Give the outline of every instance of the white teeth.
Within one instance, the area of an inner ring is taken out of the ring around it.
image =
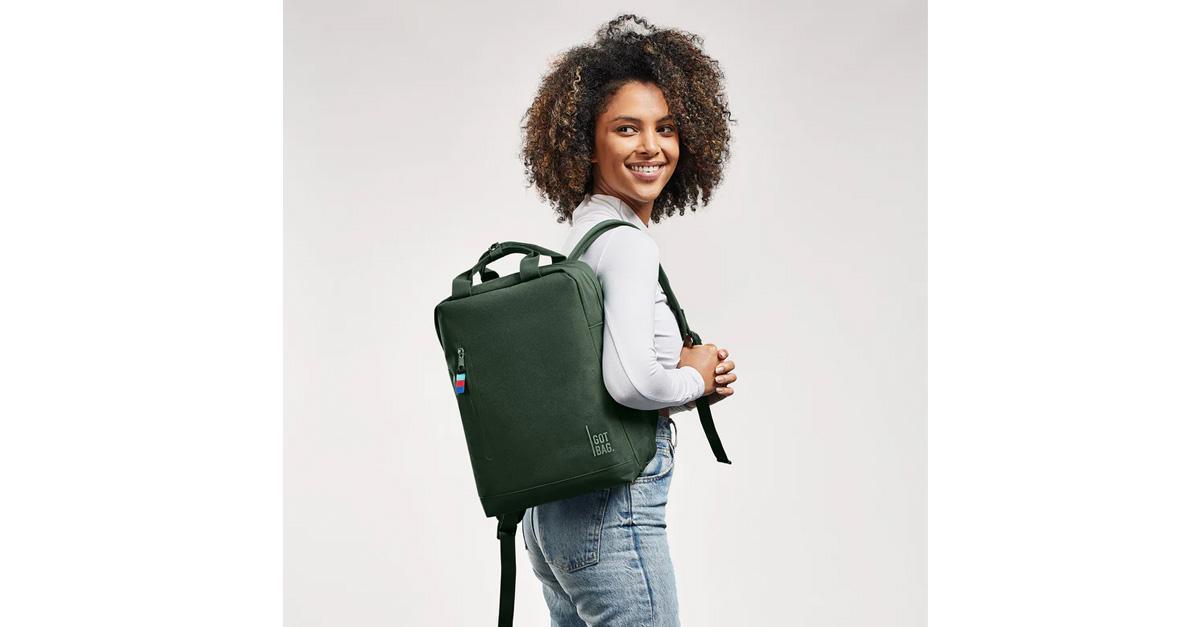
[[[632,169],[638,172],[649,174],[657,173],[662,166],[628,166]]]

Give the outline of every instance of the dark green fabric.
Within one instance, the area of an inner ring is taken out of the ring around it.
[[[508,241],[491,251],[470,270],[454,279],[460,295],[447,298],[435,307],[435,324],[445,355],[449,379],[453,381],[459,348],[463,348],[467,391],[456,395],[479,496],[486,515],[494,516],[634,479],[655,453],[656,411],[631,409],[616,403],[606,391],[601,368],[603,320],[602,293],[598,278],[585,262],[551,253],[563,261],[536,267],[536,276],[523,281],[519,272],[471,286],[472,275],[504,255],[529,251],[524,261],[536,263],[541,255],[553,252],[528,244]],[[605,440],[600,454],[593,450],[593,436]]]
[[[603,293],[594,271],[579,258],[601,232],[621,226],[636,227],[621,220],[607,220],[590,229],[568,257],[533,244],[510,242],[493,244],[472,268],[454,278],[452,295],[435,306],[435,328],[444,351],[449,377],[452,383],[462,348],[467,391],[456,396],[479,496],[486,515],[493,516],[633,479],[653,455],[657,410],[635,410],[616,403],[605,389],[601,365],[603,349]],[[520,272],[471,285],[474,274],[490,271],[486,265],[513,253],[525,253]],[[659,279],[685,339],[699,343],[699,336],[687,327],[686,318],[660,265]],[[696,401],[707,436],[719,461],[728,462],[712,424],[706,397]],[[551,265],[537,265],[541,256],[551,256]]]

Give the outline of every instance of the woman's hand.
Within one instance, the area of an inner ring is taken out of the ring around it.
[[[718,349],[714,344],[706,344],[699,346],[684,346],[681,351],[679,367],[690,365],[700,372],[705,382],[705,392],[710,404],[733,394],[733,388],[729,386],[737,379],[737,375],[731,372],[734,368],[734,362],[728,359],[729,351],[725,349]]]

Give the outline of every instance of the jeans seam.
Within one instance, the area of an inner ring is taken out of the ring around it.
[[[649,578],[648,578],[637,531],[637,526],[634,516],[633,496],[629,486],[626,486],[628,495],[629,511],[629,519],[631,523],[629,526],[634,552],[638,559],[638,566],[646,592],[646,598],[649,605],[651,616],[655,614],[653,593],[651,589]]]
[[[596,519],[594,528],[594,532],[596,536],[595,547],[596,545],[596,554],[593,564],[599,564],[603,551],[603,525],[612,495],[610,486],[605,495],[604,502]]]

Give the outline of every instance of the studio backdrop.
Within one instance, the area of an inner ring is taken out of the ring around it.
[[[484,517],[476,492],[456,401],[433,325],[433,305],[450,294],[451,282],[494,241],[528,241],[557,250],[569,228],[524,180],[519,123],[552,59],[619,14],[635,12],[656,24],[698,34],[725,74],[733,139],[726,175],[707,206],[648,225],[690,324],[708,341],[729,350],[739,376],[735,395],[712,407],[731,465],[714,463],[695,411],[674,414],[680,430],[667,521],[683,626],[694,627],[764,626],[917,627],[926,621],[926,205],[925,6],[920,0],[813,0],[798,2],[658,2],[637,8],[610,2],[407,2],[400,0],[288,0],[284,3],[285,403],[284,615],[286,627],[494,625],[500,568],[494,520]],[[518,537],[516,625],[549,625],[545,604]],[[517,256],[493,266],[503,275],[517,271]]]

